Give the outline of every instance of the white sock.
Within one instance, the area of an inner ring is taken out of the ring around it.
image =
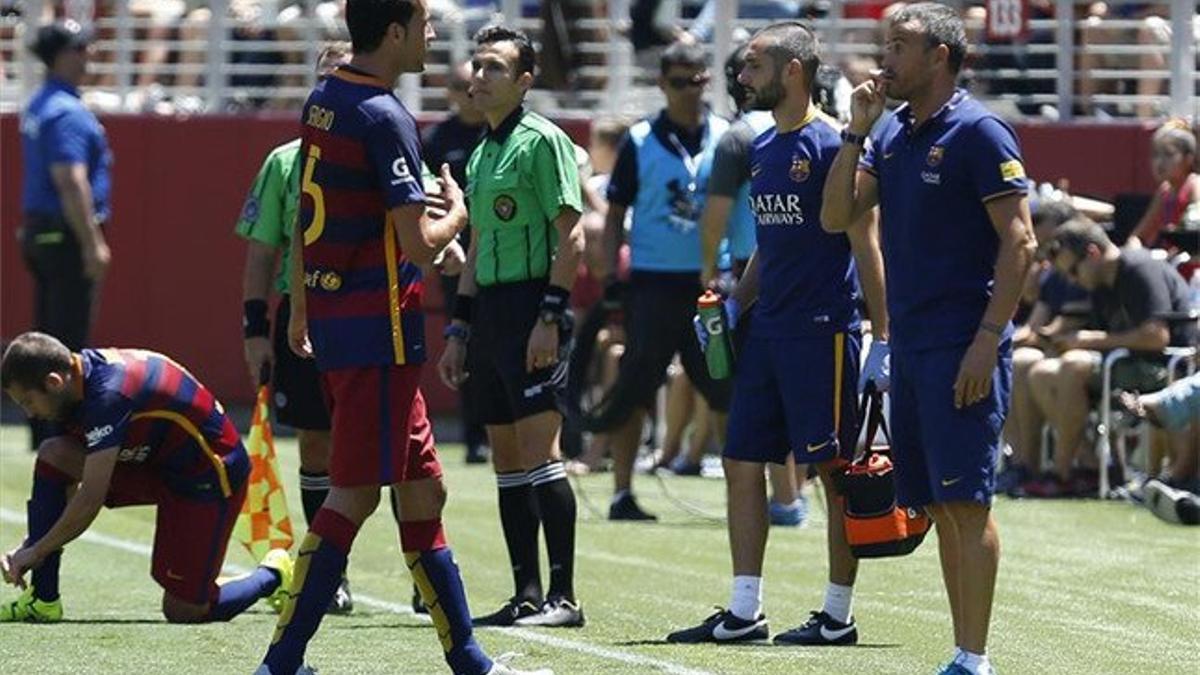
[[[958,663],[975,675],[991,675],[992,671],[986,654],[976,654],[960,648]]]
[[[853,596],[853,587],[829,583],[826,590],[824,601],[823,611],[840,623],[849,623]]]
[[[762,576],[735,576],[733,580],[732,597],[729,610],[737,617],[747,620],[756,620],[761,612],[762,604]]]

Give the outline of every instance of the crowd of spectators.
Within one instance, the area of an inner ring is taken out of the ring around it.
[[[113,19],[119,2],[126,2],[135,27],[131,94],[118,98],[114,48],[99,49],[93,60],[101,64],[93,78],[95,104],[104,108],[165,113],[203,111],[213,106],[204,96],[210,47],[211,3],[207,0],[60,0],[46,4],[47,13],[98,26],[98,37],[110,44],[116,35]],[[661,48],[672,41],[711,42],[714,30],[717,0],[684,0],[675,4],[656,0],[630,0],[628,18],[603,28],[609,12],[605,0],[572,0],[520,3],[525,19],[539,19],[533,33],[541,38],[540,87],[557,93],[566,106],[583,106],[579,92],[604,90],[606,77],[601,69],[613,56],[601,46],[627,38],[633,45],[637,67],[653,66]],[[1075,112],[1082,115],[1150,117],[1164,113],[1171,28],[1169,2],[1113,2],[1076,3]],[[221,105],[224,110],[285,109],[297,105],[307,83],[308,42],[341,38],[341,0],[228,0],[225,85],[231,93]],[[1063,113],[1052,104],[1060,55],[1054,51],[1055,31],[1045,20],[1059,20],[1053,0],[1030,0],[1027,10],[1036,27],[1017,37],[996,38],[986,34],[983,1],[957,0],[972,29],[971,42],[981,46],[966,73],[974,92],[1001,100],[1011,114],[1057,117]],[[846,72],[874,69],[881,35],[868,21],[885,18],[903,4],[876,0],[842,3],[841,18],[848,20],[837,36],[842,43],[856,46],[840,54],[838,66]],[[836,5],[826,0],[738,0],[737,18],[748,21],[827,18]],[[444,25],[462,21],[467,36],[502,8],[500,0],[430,0],[431,11]],[[12,0],[0,0],[0,43],[14,35],[22,4]],[[0,81],[15,79],[12,52],[0,52]],[[426,75],[426,85],[437,91],[443,83],[440,75]],[[1200,37],[1200,16],[1196,16],[1193,29]]]

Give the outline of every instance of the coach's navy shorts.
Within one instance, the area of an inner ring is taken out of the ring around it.
[[[912,353],[892,352],[891,407],[890,416],[897,496],[900,505],[918,508],[933,503],[971,501],[989,505],[995,488],[995,466],[1000,446],[1001,432],[1009,407],[1012,376],[1012,349],[1010,340],[1000,344],[998,363],[993,372],[990,397],[960,410],[954,407],[954,385],[967,345]]]
[[[808,464],[852,457],[858,430],[856,400],[862,334],[855,331],[821,336],[784,339],[766,339],[749,336],[739,349],[724,457],[740,461],[784,463],[791,452],[798,463]]]

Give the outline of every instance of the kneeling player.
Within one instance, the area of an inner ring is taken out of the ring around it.
[[[181,366],[161,354],[142,350],[87,349],[75,354],[50,335],[32,332],[18,336],[5,352],[0,367],[0,385],[30,416],[60,424],[63,434],[45,441],[39,449],[28,512],[28,539],[2,559],[5,580],[26,590],[19,599],[0,608],[0,621],[57,622],[63,617],[58,575],[62,547],[85,532],[103,506],[158,505],[153,557],[152,576],[164,589],[162,611],[169,623],[193,623],[228,620],[264,597],[282,604],[293,566],[285,551],[273,550],[255,572],[220,586],[216,583],[231,532],[245,496],[250,463],[238,433],[212,394]],[[27,585],[23,576],[32,570],[32,583]],[[78,490],[68,499],[68,491],[78,482]]]

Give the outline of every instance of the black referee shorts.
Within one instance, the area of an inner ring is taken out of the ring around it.
[[[468,346],[467,368],[478,421],[486,425],[508,425],[525,418],[547,411],[557,411],[565,416],[568,363],[573,343],[573,318],[568,311],[559,326],[559,352],[557,365],[526,372],[526,354],[529,337],[537,321],[541,302],[547,284],[546,279],[502,284],[480,288],[476,297],[472,325],[472,333]]]
[[[697,299],[702,292],[697,274],[635,272],[631,275],[629,299],[625,314],[627,342],[619,367],[618,382],[613,389],[629,397],[636,408],[652,409],[659,388],[665,380],[667,367],[677,352],[690,380],[713,410],[723,412],[728,411],[733,379],[713,380],[708,373],[707,365],[696,338],[692,322],[696,311]]]
[[[290,297],[284,294],[277,305],[273,338],[275,361],[272,376],[273,402],[277,422],[297,429],[316,431],[329,431],[332,426],[321,388],[315,360],[301,358],[292,351],[287,341],[287,330],[290,313]]]

